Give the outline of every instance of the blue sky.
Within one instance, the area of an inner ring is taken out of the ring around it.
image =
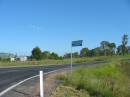
[[[85,41],[83,47],[93,48],[99,46],[101,41],[104,40],[110,41],[111,42],[115,42],[118,46],[121,42],[121,37],[126,31],[129,36],[130,34],[130,1],[128,0],[0,0],[0,52],[6,52],[17,53],[21,55],[29,55],[33,47],[38,46],[44,51],[47,50],[56,52],[61,55],[65,53],[70,51],[70,42],[73,40],[77,40],[81,39]],[[74,51],[77,51],[82,48],[80,47],[76,48],[74,48]]]

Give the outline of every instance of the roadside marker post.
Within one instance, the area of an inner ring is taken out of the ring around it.
[[[42,70],[41,72],[40,70],[40,97],[44,97],[44,80],[43,75],[44,75]]]
[[[72,75],[73,63],[73,53],[72,49],[73,47],[82,46],[83,42],[83,40],[80,40],[76,41],[72,41],[71,46],[71,73]]]

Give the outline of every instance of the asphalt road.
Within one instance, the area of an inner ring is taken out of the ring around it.
[[[1,92],[6,89],[12,85],[14,85],[14,84],[19,82],[25,79],[33,76],[38,75],[40,69],[41,70],[42,70],[46,73],[50,71],[51,71],[64,68],[68,68],[71,66],[67,64],[65,65],[55,65],[43,67],[42,66],[28,67],[23,67],[7,68],[0,68],[0,92]],[[77,64],[73,65],[73,67],[84,66],[94,65],[98,64],[107,63],[105,62],[88,62],[90,63]]]

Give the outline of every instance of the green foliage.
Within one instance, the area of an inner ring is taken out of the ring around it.
[[[115,43],[111,43],[107,46],[109,46],[110,54],[113,55],[115,54],[116,44]]]
[[[103,50],[105,57],[107,55],[107,51],[109,48],[109,44],[111,44],[107,41],[103,41],[99,44],[101,45],[101,49]]]
[[[87,48],[83,48],[80,52],[80,56],[83,57],[87,57],[89,53],[89,49]]]
[[[50,56],[50,59],[57,59],[55,60],[59,59],[59,58],[58,54],[57,54],[53,52],[52,52]]]
[[[80,56],[78,52],[73,52],[75,53],[72,53],[73,58],[79,58]],[[71,57],[71,53],[66,53],[64,56],[64,58],[70,58]]]
[[[124,34],[122,38],[122,44],[118,46],[117,50],[117,54],[121,55],[122,54],[123,55],[128,54],[128,50],[127,46],[128,40],[128,35],[126,34]]]
[[[10,62],[10,58],[3,58],[5,59],[1,59],[1,61],[6,62]]]
[[[71,57],[71,53],[66,53],[64,56],[64,58],[70,58]]]
[[[75,87],[75,89],[79,90],[83,90],[88,91],[88,92],[90,95],[90,97],[130,97],[129,89],[130,83],[130,79],[124,74],[120,70],[116,65],[110,64],[106,64],[108,65],[97,66],[85,68],[81,68],[74,71],[72,75],[64,76],[66,78],[62,78],[64,81],[64,85],[66,86],[70,86]]]
[[[101,41],[100,46],[92,49],[85,48],[81,49],[80,54],[77,52],[72,53],[73,57],[74,58],[85,57],[89,57],[104,56],[116,55],[116,52],[117,50],[117,53],[119,55],[123,55],[128,54],[128,49],[127,45],[128,41],[128,35],[124,34],[122,38],[122,43],[121,45],[117,47],[117,49],[116,51],[116,45],[115,43],[112,43],[108,41]],[[60,58],[58,54],[53,52],[51,53],[48,51],[41,52],[40,48],[39,47],[35,47],[37,48],[34,48],[32,52],[32,56],[29,58],[31,59],[33,58],[37,60],[44,59],[56,59],[56,60],[58,59],[69,58],[71,57],[71,53],[66,53],[63,57],[61,56]]]
[[[79,53],[77,52],[75,52],[72,54],[74,58],[78,58],[79,57]]]
[[[122,60],[119,66],[121,69],[126,75],[130,76],[130,60],[125,60],[127,59],[123,60]]]
[[[122,45],[126,46],[128,42],[128,35],[126,34],[124,34],[122,38]]]
[[[99,44],[101,44],[101,47],[100,47],[103,52],[105,56],[108,55],[114,55],[115,54],[116,44],[115,43],[111,43],[107,41],[103,41]]]
[[[107,56],[112,55],[110,56],[115,55],[116,48],[116,44],[115,43],[111,43],[107,41],[103,41],[99,44],[101,44],[101,46],[90,50],[87,48],[83,48],[80,52],[80,56],[83,57],[88,57],[101,56]]]
[[[101,51],[101,47],[97,47],[97,48],[92,49],[94,53],[93,56],[103,56],[105,54]]]
[[[42,52],[39,47],[35,47],[32,51],[32,58],[36,59],[37,60],[41,60],[42,58]]]
[[[32,57],[31,55],[32,59],[40,60],[45,59],[53,59],[58,60],[58,59],[62,60],[64,58],[57,56],[59,55],[53,52],[51,53],[48,51],[46,51],[42,52],[39,47],[35,47],[32,51]]]
[[[49,51],[44,51],[42,54],[43,59],[49,59],[49,58],[51,54]]]
[[[7,61],[3,61],[3,58],[0,62],[0,67],[4,67],[15,66],[19,66],[17,67],[21,66],[19,67],[26,66],[31,66],[36,65],[36,64],[33,63],[36,61],[37,65],[38,66],[38,65],[42,64],[43,65],[47,65],[60,64],[58,65],[65,64],[70,64],[70,58],[65,59],[61,57],[59,57],[58,60],[52,59],[44,59],[44,58],[41,60],[36,60],[38,61],[35,60],[30,60],[32,59],[31,57],[28,61],[24,62],[17,61],[13,62]],[[73,58],[73,63],[76,64],[84,63],[89,62],[102,61],[106,61],[114,63],[112,64],[118,64],[116,63],[121,61],[119,60],[124,60],[125,58],[125,60],[130,58],[130,55],[120,56],[122,55],[118,56],[120,55],[116,56],[116,55],[114,56],[104,56],[90,57],[75,58]]]

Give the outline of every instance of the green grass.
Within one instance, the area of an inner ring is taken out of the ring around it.
[[[30,61],[23,62],[15,61],[17,62],[12,62],[4,61],[6,62],[0,61],[0,67],[9,67],[14,66],[18,67],[31,66],[37,66],[46,65],[61,64],[70,64],[70,59],[57,60],[45,59],[47,60],[36,61],[38,62]],[[120,60],[122,60],[130,58],[130,55],[126,55],[128,56],[105,56],[93,57],[79,58],[73,58],[73,63],[78,63],[76,64],[86,62],[101,61],[109,61],[115,63],[116,63]]]
[[[127,63],[127,68],[124,68],[126,67],[122,64],[126,64],[126,63],[122,63],[119,65],[111,64],[96,66],[85,68],[81,68],[74,71],[72,75],[61,76],[60,79],[61,80],[63,81],[63,86],[67,86],[75,88],[77,90],[84,90],[88,92],[90,96],[91,97],[130,97],[130,77],[128,75],[130,72],[130,62],[129,64]],[[69,95],[65,97],[72,97]],[[53,96],[56,97],[58,96]]]

